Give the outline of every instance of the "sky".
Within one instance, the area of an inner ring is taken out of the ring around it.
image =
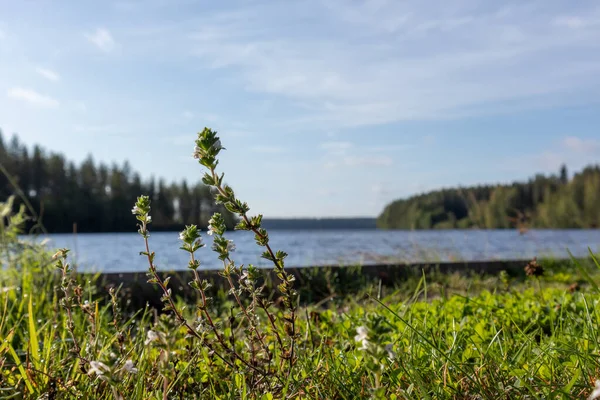
[[[271,217],[377,216],[391,200],[443,187],[524,180],[537,173],[556,173],[564,162],[572,173],[600,159],[600,1],[479,1],[379,0],[361,1],[319,0],[253,1],[131,0],[94,2],[45,0],[27,1],[0,1],[0,127],[5,137],[16,133],[27,146],[38,144],[79,163],[90,153],[96,161],[121,164],[126,160],[144,177],[163,177],[169,181],[198,181],[204,171],[192,157],[195,137],[205,126],[217,130],[225,148],[219,166],[239,198],[249,203],[252,212]]]

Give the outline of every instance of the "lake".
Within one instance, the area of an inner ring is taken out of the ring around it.
[[[290,267],[342,264],[372,264],[402,262],[475,261],[529,259],[536,256],[568,257],[567,248],[576,256],[586,256],[589,246],[595,253],[600,247],[600,230],[532,230],[523,235],[514,230],[449,230],[427,231],[341,230],[270,230],[272,249],[285,251],[289,254],[285,264]],[[81,271],[125,272],[146,271],[148,266],[145,257],[138,255],[144,248],[143,238],[136,233],[103,233],[99,234],[52,234],[47,236],[50,240],[48,246],[53,249],[65,247],[71,249],[72,260],[76,261]],[[189,256],[181,250],[177,232],[157,232],[150,235],[151,251],[156,251],[156,263],[159,269],[184,270]],[[227,232],[227,237],[235,242],[236,248],[232,258],[238,263],[270,266],[269,261],[259,258],[263,250],[254,243],[253,234],[243,231]],[[212,242],[210,236],[203,234],[203,240],[207,245],[198,251],[197,256],[203,269],[217,269],[223,266],[209,246]]]

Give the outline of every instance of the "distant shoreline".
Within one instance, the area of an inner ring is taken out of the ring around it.
[[[339,218],[330,217],[326,218],[264,218],[261,225],[266,229],[351,229],[377,229],[376,218],[367,217],[345,218]]]
[[[518,230],[514,228],[478,228],[474,227],[466,228],[440,228],[418,229],[396,228],[392,229],[376,227],[362,226],[324,226],[317,224],[311,225],[307,224],[299,226],[288,225],[287,223],[275,224],[265,223],[263,219],[263,227],[268,230],[277,231],[303,231],[316,230],[343,231],[347,230],[356,231],[362,230],[367,231],[396,232],[400,231],[405,232],[433,232],[456,231],[460,232],[475,231],[513,231],[517,234],[519,234]],[[137,230],[105,231],[87,231],[84,230],[75,232],[70,231],[52,232],[48,232],[49,235],[97,234],[122,234],[126,233],[137,234]],[[588,227],[584,228],[532,228],[521,234],[526,236],[528,232],[551,231],[596,231],[600,229],[596,227]],[[153,233],[175,232],[179,232],[184,228],[183,224],[181,227],[160,227],[152,229]],[[36,232],[35,234],[23,233],[23,236],[37,236],[44,235],[40,232]],[[201,231],[206,231],[205,227],[200,227]]]

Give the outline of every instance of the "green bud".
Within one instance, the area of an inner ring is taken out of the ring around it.
[[[140,196],[139,196],[132,210],[132,214],[136,215],[137,216],[146,216],[150,213],[151,207],[150,208],[151,201],[148,195],[142,195]]]
[[[213,214],[213,215],[209,221],[208,232],[209,236],[214,234],[219,235],[223,235],[226,229],[225,219],[224,218],[220,213],[217,212]]]
[[[190,226],[186,226],[184,230],[179,234],[179,239],[183,241],[185,243],[191,246],[197,239],[200,239],[200,234],[198,229],[196,225],[188,225]]]

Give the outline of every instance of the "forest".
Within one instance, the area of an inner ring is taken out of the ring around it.
[[[153,204],[153,229],[158,230],[179,230],[186,224],[193,223],[205,228],[212,213],[218,210],[223,213],[230,228],[235,224],[235,217],[221,207],[215,206],[209,187],[200,182],[167,182],[162,178],[151,177],[145,181],[125,162],[121,165],[96,162],[90,154],[79,166],[68,160],[61,154],[49,152],[37,145],[30,149],[14,135],[6,142],[0,130],[0,170],[0,198],[4,199],[13,194],[19,194],[17,202],[27,202],[39,221],[30,221],[28,228],[42,225],[47,232],[114,232],[131,231],[136,228],[130,210],[139,194],[149,194]],[[448,188],[397,200],[387,205],[377,219],[376,226],[382,229],[453,229],[474,228],[493,229],[516,228],[595,228],[600,226],[600,166],[594,164],[569,177],[566,165],[556,174],[546,176],[539,174],[525,182],[517,182],[506,185],[484,185],[462,188]],[[342,229],[375,227],[373,220],[366,219],[281,220],[264,220],[271,228],[308,229],[338,228]]]
[[[148,194],[153,202],[153,230],[179,230],[186,224],[193,223],[205,228],[212,213],[218,210],[223,213],[229,226],[234,224],[233,216],[222,208],[215,206],[209,187],[200,182],[189,184],[185,181],[167,183],[164,179],[152,177],[145,182],[125,161],[122,165],[97,163],[90,154],[80,166],[65,159],[63,155],[47,151],[36,144],[30,151],[14,134],[7,145],[0,130],[0,165],[4,171],[0,175],[0,198],[5,199],[13,194],[20,194],[14,202],[29,202],[38,221],[29,221],[28,229],[41,226],[49,233],[74,232],[133,232],[136,228],[136,221],[130,211],[139,194]]]
[[[567,167],[563,165],[558,174],[548,176],[539,174],[525,182],[517,182],[507,185],[487,185],[439,190],[395,201],[385,207],[377,220],[377,227],[385,229],[449,229],[472,228],[492,229],[515,228],[522,230],[529,228],[597,228],[600,224],[600,169],[598,165],[589,166],[569,178]]]

